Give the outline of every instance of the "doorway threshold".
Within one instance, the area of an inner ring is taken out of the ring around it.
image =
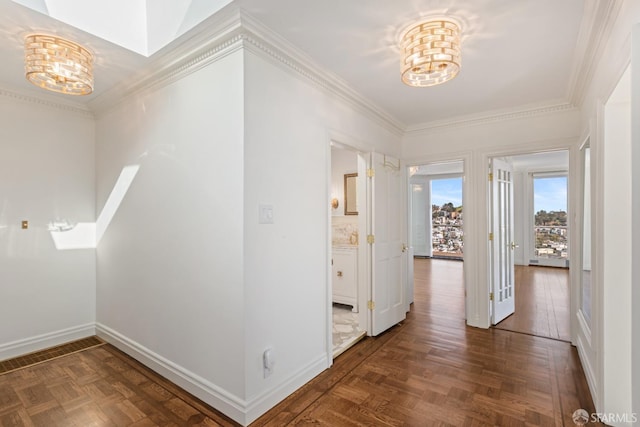
[[[352,347],[366,336],[366,331],[361,331],[358,335],[354,335],[343,341],[339,343],[334,342],[333,351],[333,358],[336,358],[347,350]]]

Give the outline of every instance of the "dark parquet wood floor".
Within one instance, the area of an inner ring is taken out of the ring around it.
[[[515,273],[515,313],[496,325],[497,328],[557,339],[566,341],[570,341],[570,328],[569,307],[570,303],[569,280],[569,270],[562,268],[531,266],[516,266]]]
[[[571,415],[579,407],[593,413],[592,402],[575,348],[564,342],[496,329],[486,330],[466,327],[463,316],[462,264],[456,261],[436,260],[416,260],[416,292],[414,305],[406,321],[378,337],[365,339],[336,359],[333,367],[324,372],[255,422],[253,426],[318,425],[333,426],[534,426],[574,426]],[[236,424],[120,352],[110,345],[103,345],[30,367],[22,368],[0,376],[0,426],[6,426],[232,426]]]

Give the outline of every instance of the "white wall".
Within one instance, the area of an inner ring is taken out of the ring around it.
[[[238,50],[172,83],[129,98],[97,119],[97,198],[100,211],[124,166],[139,165],[139,170],[98,247],[97,327],[99,334],[238,421],[246,425],[330,365],[329,350],[328,236],[330,140],[398,156],[400,139],[281,64],[249,51]],[[271,376],[263,376],[262,355],[270,347],[276,363]],[[259,207],[267,204],[273,208],[273,224],[259,223]]]
[[[328,236],[329,162],[331,140],[365,151],[372,150],[398,156],[400,139],[324,91],[258,51],[251,50],[246,53],[246,102],[245,167],[245,284],[247,401],[251,408],[249,422],[330,365],[328,354],[329,296],[327,286],[330,248]],[[271,377],[263,378],[262,353],[268,347],[274,349],[276,364]],[[274,224],[258,224],[258,204],[271,204],[274,208]]]
[[[563,148],[576,151],[579,132],[579,112],[574,109],[558,109],[558,111],[542,112],[538,114],[526,114],[502,120],[473,122],[408,132],[403,139],[403,158],[407,164],[418,164],[465,159],[465,193],[464,197],[465,217],[465,283],[467,290],[467,321],[469,325],[487,328],[490,324],[489,311],[489,289],[487,264],[488,236],[487,174],[489,158],[495,156],[507,156],[532,152],[540,152]]]
[[[245,380],[244,368],[245,336],[243,219],[245,212],[243,197],[244,174],[243,123],[243,60],[241,51],[237,51],[192,73],[169,85],[131,97],[96,119],[97,199],[100,212],[123,167],[139,164],[138,172],[97,249],[97,325],[99,334],[134,355],[172,380],[232,417],[241,416],[244,410]],[[251,205],[250,214],[257,213],[257,208]]]
[[[640,73],[634,72],[631,79],[631,120],[632,124],[631,135],[632,139],[631,148],[632,181],[631,185],[632,197],[631,205],[632,243],[632,278],[631,283],[636,285],[631,288],[632,297],[631,302],[633,308],[632,313],[631,341],[632,379],[632,411],[640,415],[640,364],[636,362],[640,359],[640,310],[636,309],[640,306],[640,287],[636,284],[640,283],[640,249],[638,242],[640,242],[640,166],[640,117]],[[633,26],[633,35],[632,70],[640,70],[640,23]]]
[[[605,136],[605,115],[603,106],[609,98],[631,60],[631,31],[634,23],[640,22],[640,2],[624,1],[617,17],[616,24],[612,26],[611,34],[603,46],[602,53],[594,67],[594,77],[586,91],[581,108],[581,130],[583,135],[590,135],[591,153],[592,195],[592,271],[591,278],[593,301],[593,310],[590,329],[582,327],[578,332],[578,348],[597,410],[601,412],[610,412],[612,399],[620,393],[625,393],[630,396],[640,393],[640,384],[632,391],[626,382],[624,388],[613,392],[611,398],[607,396],[608,382],[620,377],[625,369],[624,375],[628,377],[632,374],[631,370],[621,366],[615,367],[607,361],[607,354],[618,349],[606,346],[607,334],[618,329],[625,337],[631,327],[632,318],[627,315],[624,303],[620,308],[622,312],[609,318],[605,308],[614,309],[616,298],[624,296],[625,291],[619,285],[609,289],[611,284],[605,280],[605,270],[606,246],[611,236],[607,233],[605,196],[610,185],[615,185],[620,173],[625,174],[624,170],[618,171],[605,165],[607,155],[611,156],[624,155],[629,160],[632,154],[629,147],[625,153],[611,153],[610,150],[615,150],[616,144],[608,148],[610,141]],[[631,335],[630,349],[640,345],[635,335]],[[631,209],[635,199],[628,203],[627,209]],[[634,251],[636,242],[632,241],[630,250]],[[632,170],[638,169],[634,162]],[[615,331],[611,337],[618,336]]]
[[[49,222],[58,219],[91,223],[95,221],[94,200],[94,122],[92,117],[85,113],[63,110],[39,101],[0,94],[0,284],[0,360],[94,334],[95,308],[95,249],[58,250],[47,227]],[[21,229],[21,220],[29,220],[29,229]]]
[[[608,413],[625,414],[631,413],[631,284],[631,258],[632,242],[628,227],[632,226],[630,201],[631,197],[631,156],[630,68],[624,76],[605,106],[604,129],[604,163],[603,232],[605,237],[603,241],[603,299],[604,373],[604,392],[603,406]],[[626,425],[622,423],[610,423],[616,425]]]

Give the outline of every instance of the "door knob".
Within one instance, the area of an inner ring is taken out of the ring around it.
[[[513,242],[511,242],[510,246],[513,251],[514,249],[519,247],[519,245],[518,245]]]
[[[402,251],[403,253],[407,251],[408,248],[406,244],[403,243],[402,246]]]

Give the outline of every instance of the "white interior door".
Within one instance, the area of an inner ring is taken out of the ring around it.
[[[499,159],[492,159],[491,196],[492,208],[491,221],[492,225],[491,250],[491,275],[492,289],[490,297],[492,301],[492,324],[497,324],[515,311],[514,266],[514,254],[515,244],[513,240],[514,221],[513,208],[513,174],[511,166],[506,162]]]
[[[404,319],[406,314],[405,305],[405,285],[407,264],[406,257],[407,249],[404,222],[406,211],[403,206],[403,194],[404,188],[399,160],[372,152],[369,173],[370,215],[370,227],[368,239],[371,258],[371,299],[368,304],[371,315],[371,334],[376,336]]]

